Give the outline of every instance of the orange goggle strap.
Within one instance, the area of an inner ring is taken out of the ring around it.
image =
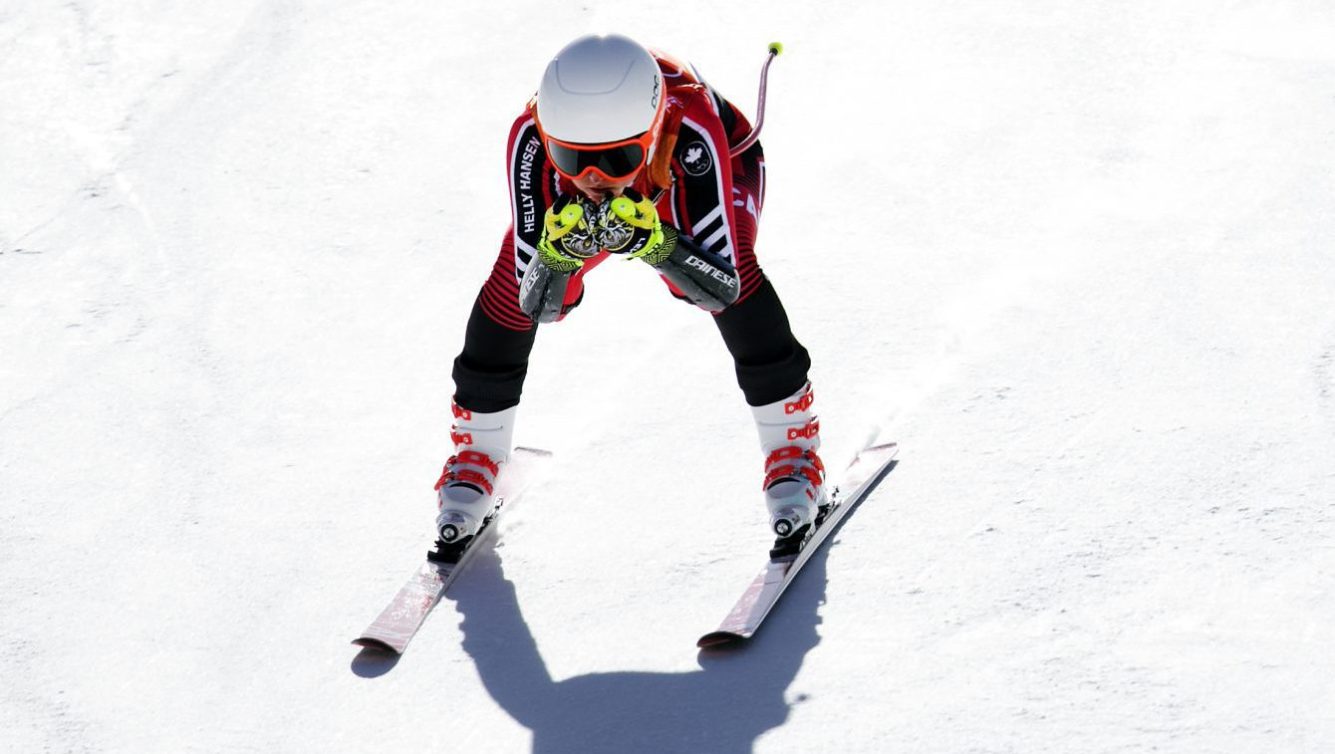
[[[708,93],[707,89],[702,83],[676,84],[670,90],[656,149],[650,165],[650,180],[654,188],[665,190],[670,188],[672,184],[671,166],[685,109],[678,95],[683,92],[693,90]]]
[[[671,165],[682,119],[684,115],[684,109],[674,99],[669,105],[663,122],[650,168],[650,179],[654,187],[660,189],[669,189],[672,183]]]

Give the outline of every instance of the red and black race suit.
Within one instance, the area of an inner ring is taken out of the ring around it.
[[[749,121],[730,103],[720,96],[690,67],[660,55],[668,97],[664,128],[657,148],[671,150],[664,170],[643,169],[634,186],[644,195],[655,196],[659,216],[700,247],[713,253],[735,268],[741,283],[737,301],[714,317],[737,366],[739,382],[750,404],[758,406],[789,395],[805,384],[809,361],[805,349],[794,339],[780,301],[756,261],[754,246],[765,193],[765,164],[760,142],[733,158],[728,147],[741,142],[751,131]],[[506,147],[512,218],[491,271],[479,294],[467,330],[464,349],[455,363],[456,402],[475,411],[503,410],[518,403],[536,326],[519,307],[519,285],[529,264],[535,264],[545,211],[561,195],[579,193],[570,181],[557,173],[548,158],[530,105],[513,124]],[[609,255],[605,252],[586,261],[568,283],[563,309],[567,312],[579,304],[584,292],[583,279]],[[653,178],[665,176],[667,185],[654,185]],[[684,297],[669,284],[674,295]]]

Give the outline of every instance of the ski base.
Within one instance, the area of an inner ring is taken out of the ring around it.
[[[461,551],[450,552],[442,558],[438,542],[438,551],[431,553],[393,598],[389,604],[353,644],[371,649],[401,654],[454,581],[476,554],[495,538],[497,529],[496,522],[504,505],[513,502],[533,481],[552,454],[548,451],[521,447],[514,450],[505,473],[499,481],[495,507],[478,531]]]
[[[797,553],[770,560],[751,583],[717,630],[701,636],[696,645],[703,649],[724,647],[742,642],[750,638],[809,559],[840,524],[844,517],[862,502],[879,483],[892,466],[898,449],[894,442],[864,448],[855,458],[831,496],[832,502],[829,512]]]

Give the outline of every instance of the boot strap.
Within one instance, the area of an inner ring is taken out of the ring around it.
[[[781,479],[804,477],[814,486],[823,485],[825,473],[823,462],[814,451],[794,446],[788,446],[771,452],[766,461],[766,475],[761,489],[767,489]]]

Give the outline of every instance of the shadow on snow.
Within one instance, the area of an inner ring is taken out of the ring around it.
[[[625,672],[588,674],[554,682],[521,614],[513,583],[505,579],[497,553],[483,553],[470,565],[467,583],[462,580],[451,591],[452,601],[463,618],[463,648],[470,655],[488,692],[506,712],[533,732],[533,754],[624,752],[713,754],[751,751],[756,738],[785,721],[790,710],[784,695],[809,651],[819,642],[817,609],[824,600],[827,550],[814,555],[757,636],[738,648],[699,652],[700,670],[684,673]],[[400,657],[368,648],[353,658],[352,671],[365,679],[382,676],[394,668]]]
[[[750,752],[757,737],[786,721],[790,709],[784,695],[809,651],[819,642],[817,611],[825,596],[827,551],[815,554],[764,627],[751,642],[732,650],[702,651],[699,655],[700,670],[683,673],[623,672],[589,674],[553,681],[519,608],[514,585],[504,578],[499,558],[493,551],[471,565],[469,581],[451,592],[462,618],[463,648],[473,658],[487,691],[506,712],[533,732],[533,754],[617,752],[642,752],[646,754]]]
[[[554,681],[520,610],[514,585],[504,577],[500,559],[494,551],[483,553],[471,564],[468,577],[451,589],[451,598],[462,617],[463,647],[474,661],[486,689],[509,715],[533,732],[533,754],[597,754],[603,752],[722,754],[751,751],[758,736],[785,723],[791,707],[784,697],[808,653],[820,642],[818,609],[825,599],[828,551],[837,530],[825,547],[813,555],[758,634],[740,647],[699,653],[700,670],[683,673],[625,672],[595,673]],[[353,671],[364,678],[384,675],[399,659],[366,649],[353,662]]]

